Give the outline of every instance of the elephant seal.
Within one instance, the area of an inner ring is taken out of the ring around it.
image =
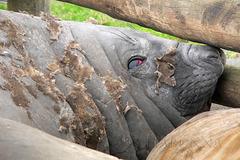
[[[153,147],[170,132],[191,117],[201,112],[209,110],[209,101],[214,91],[218,79],[223,71],[225,58],[221,50],[207,45],[203,46],[182,43],[157,37],[150,34],[130,29],[109,27],[85,23],[65,21],[57,21],[54,17],[42,16],[42,18],[35,18],[28,15],[4,11],[0,11],[0,31],[1,35],[0,44],[0,116],[9,119],[34,127],[54,136],[74,142],[125,159],[145,159]]]

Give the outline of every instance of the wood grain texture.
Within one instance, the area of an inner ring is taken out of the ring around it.
[[[37,16],[40,16],[40,13],[43,12],[49,15],[51,15],[51,1],[49,0],[7,0],[7,2],[8,10],[17,12],[21,11],[25,11],[30,14]]]
[[[240,159],[240,153],[236,151],[240,149],[239,143],[240,137],[240,128],[239,124],[240,110],[238,109],[231,109],[229,110],[223,110],[207,112],[201,114],[191,119],[176,129],[159,142],[148,156],[147,160],[160,160],[164,159],[171,160],[175,159],[182,160],[186,160],[195,159],[199,160],[206,159],[212,159],[225,160],[233,158],[234,159]]]
[[[238,0],[227,1],[213,0],[203,0],[199,1],[189,0],[184,0],[180,1],[176,0],[157,0],[159,1],[151,0],[117,0],[119,1],[111,0],[59,0],[61,1],[75,4],[97,10],[116,18],[139,24],[139,25],[143,26],[178,37],[189,40],[209,44],[218,47],[240,52],[240,43],[239,39],[240,35],[240,1]]]
[[[218,82],[217,87],[215,91],[215,93],[213,97],[213,102],[216,103],[221,104],[226,106],[239,108],[240,106],[240,67],[236,67],[228,65],[224,67],[226,68],[225,69],[223,73]]]
[[[40,160],[44,159],[53,160],[69,160],[67,159],[76,160],[84,159],[99,160],[118,160],[118,158],[109,155],[95,150],[91,149],[85,147],[50,135],[37,129],[33,128],[29,126],[12,120],[6,119],[0,117],[0,125],[1,129],[0,133],[0,155],[1,159],[16,160],[14,159],[23,160]]]

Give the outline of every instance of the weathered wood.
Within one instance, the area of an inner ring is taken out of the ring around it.
[[[48,14],[49,16],[51,13],[51,1],[49,0],[9,0],[7,1],[8,9],[9,10],[17,12],[20,11],[24,11],[28,12],[28,13],[36,16],[40,16],[40,13],[43,12]]]
[[[128,21],[162,32],[176,36],[184,39],[209,44],[218,47],[240,52],[240,0],[225,1],[215,0],[203,0],[199,1],[191,0],[184,0],[180,1],[176,0],[160,0],[156,1],[144,0],[104,0],[59,0],[61,1],[68,2],[93,9],[97,10],[110,15],[112,17]]]
[[[224,70],[223,74],[220,78],[216,88],[215,93],[213,97],[213,102],[216,103],[232,107],[240,107],[240,68],[228,65],[227,65]]]
[[[239,159],[240,157],[239,147],[240,135],[239,119],[240,115],[240,109],[231,109],[229,110],[223,110],[207,112],[201,114],[197,116],[186,122],[168,135],[162,140],[158,143],[148,156],[147,160],[170,160],[174,159],[183,160],[190,160],[194,159],[201,160],[209,160],[216,159],[220,160],[233,159]]]
[[[76,160],[84,159],[99,160],[118,160],[118,158],[109,155],[92,149],[87,148],[83,146],[64,140],[57,138],[39,130],[31,127],[27,125],[14,121],[0,117],[0,125],[1,129],[0,134],[0,158],[10,160],[40,160],[44,159],[53,160],[69,160],[67,159]]]

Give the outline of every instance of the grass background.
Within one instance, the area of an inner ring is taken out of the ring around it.
[[[139,26],[139,25],[119,20],[112,18],[109,16],[100,12],[96,11],[86,8],[71,4],[60,2],[55,0],[51,0],[51,9],[52,15],[56,15],[58,17],[64,20],[81,21],[89,21],[90,17],[94,18],[96,20],[101,24],[108,26],[130,28],[150,33],[159,37],[175,40],[179,41],[180,42],[191,43],[195,43],[189,41],[178,38],[170,35],[155,31],[151,29]],[[225,50],[225,53],[228,58],[235,58],[240,57],[240,54],[235,52]],[[7,9],[7,4],[0,3],[0,9],[8,10]]]

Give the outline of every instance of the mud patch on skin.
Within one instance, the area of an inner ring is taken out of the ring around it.
[[[132,110],[130,109],[135,109],[136,110],[138,114],[142,114],[142,110],[137,107],[138,106],[132,105],[127,104],[127,106],[124,110],[124,115],[126,115],[128,111]]]
[[[21,69],[13,70],[13,69],[9,67],[3,62],[0,63],[0,70],[1,76],[7,81],[2,86],[3,89],[8,90],[10,91],[14,104],[17,106],[23,107],[25,109],[28,116],[30,118],[32,117],[31,114],[28,109],[30,106],[30,102],[26,97],[23,91],[23,87],[17,77],[21,77],[21,79],[24,75],[24,71],[22,70],[23,66],[14,61],[13,60],[13,56],[9,53],[7,51],[3,51],[4,54],[1,54],[1,56],[6,56],[10,58],[11,60],[11,65],[18,68],[22,68]],[[1,49],[2,51],[4,47],[9,48],[12,46],[14,46],[20,55],[20,56],[25,57],[28,55],[25,51],[25,46],[24,44],[25,40],[21,37],[25,35],[24,34],[18,26],[14,24],[11,20],[3,20],[5,21],[0,21],[0,30],[4,31],[6,34],[7,41],[3,42],[0,42]]]
[[[69,133],[69,130],[71,126],[72,121],[67,117],[62,117],[59,121],[60,125],[59,130],[61,132]]]
[[[59,61],[57,57],[54,57],[54,58],[57,62],[58,63],[54,63],[48,64],[47,69],[50,71],[49,76],[51,78],[52,78],[58,74],[62,72],[62,70],[59,64]]]
[[[7,35],[8,42],[0,42],[0,46],[4,46],[8,48],[12,45],[16,48],[19,53],[24,57],[26,56],[25,48],[24,44],[25,40],[20,37],[25,35],[26,34],[22,32],[17,25],[16,25],[10,20],[6,20],[4,21],[0,21],[0,29],[4,31]]]
[[[33,119],[33,117],[30,111],[28,110],[26,110],[27,115],[29,119]]]
[[[104,133],[106,135],[105,126],[105,122],[92,99],[91,94],[87,93],[84,84],[84,82],[92,77],[92,73],[94,73],[94,69],[91,67],[85,66],[82,64],[82,60],[76,53],[72,52],[72,48],[73,49],[79,50],[81,53],[86,54],[79,44],[74,41],[70,41],[65,48],[65,52],[64,56],[59,59],[57,57],[53,57],[56,62],[54,63],[48,64],[47,68],[51,73],[45,74],[39,71],[33,67],[28,67],[26,73],[30,77],[34,80],[37,84],[38,89],[53,99],[57,103],[52,107],[59,116],[61,114],[61,110],[58,103],[66,100],[70,105],[74,113],[74,119],[69,121],[68,117],[62,117],[59,121],[59,132],[68,133],[70,129],[71,129],[75,139],[75,142],[82,145],[85,145],[91,148],[98,149],[98,144],[102,141]],[[62,73],[75,81],[72,91],[65,97],[61,92],[56,86],[54,77],[58,74]],[[86,108],[90,108],[93,113],[92,113]]]
[[[170,86],[176,86],[176,81],[174,76],[173,75],[175,71],[174,63],[175,64],[176,64],[176,60],[173,57],[176,51],[176,48],[171,46],[161,58],[155,58],[155,60],[157,67],[157,71],[154,72],[155,77],[157,78],[155,85],[155,93],[158,94],[159,94],[157,89],[161,86],[161,83],[164,83]]]
[[[37,89],[43,92],[43,94],[48,96],[52,99],[57,103],[63,102],[65,99],[64,95],[57,87],[54,79],[50,79],[47,74],[45,74],[32,67],[28,67],[27,70],[26,75],[27,75],[33,79],[36,83]]]
[[[25,72],[21,69],[15,69],[13,72],[14,75],[21,79],[25,76]]]
[[[119,113],[119,114],[123,114],[124,111],[123,110],[124,108],[120,100],[121,96],[121,92],[126,88],[126,86],[123,82],[123,80],[119,77],[116,78],[118,79],[113,79],[112,75],[111,77],[111,73],[110,71],[106,77],[101,77],[101,79],[103,82],[107,91],[109,92],[113,99],[116,105],[117,109]]]
[[[80,44],[73,40],[69,42],[65,49],[67,51],[69,51],[71,49],[75,49],[79,50],[82,54],[86,55],[86,52],[82,49]]]
[[[84,138],[86,139],[86,146],[94,149],[98,149],[98,145],[103,139],[103,137],[106,133],[105,128],[105,121],[93,100],[92,96],[87,92],[84,84],[86,80],[91,79],[93,72],[94,74],[94,70],[92,67],[86,66],[82,64],[82,59],[73,52],[72,53],[71,49],[77,49],[82,52],[80,46],[74,41],[70,41],[64,50],[66,50],[64,55],[60,61],[61,67],[65,75],[69,77],[75,81],[72,91],[66,96],[66,100],[70,105],[75,115],[74,119],[73,124],[77,129],[73,129],[74,136],[77,143],[82,143],[83,139]],[[81,127],[79,126],[80,122],[80,119],[83,126],[85,136],[82,137]]]
[[[67,101],[70,105],[71,106],[76,117],[79,117],[83,125],[83,127],[86,139],[86,146],[94,149],[98,149],[98,147],[99,143],[103,140],[103,136],[105,133],[105,122],[92,98],[92,96],[88,93],[86,91],[84,84],[75,83],[74,87],[72,91],[66,98]],[[74,130],[72,131],[75,133],[75,137],[78,136]],[[77,123],[73,125],[77,126]]]
[[[86,146],[86,137],[84,133],[84,129],[83,128],[82,123],[79,117],[75,115],[73,120],[72,124],[71,128],[72,126],[72,131],[73,131],[75,138],[74,136],[75,140],[75,143],[80,144],[84,146]]]
[[[16,79],[12,73],[13,71],[7,67],[7,66],[4,62],[0,62],[0,72],[1,76],[7,81],[1,86],[6,90],[9,90],[11,94],[13,101],[14,102],[16,106],[20,106],[26,109],[28,109],[30,105],[30,102],[26,97],[23,91],[23,88],[19,81]]]
[[[91,79],[92,74],[94,71],[93,67],[84,66],[82,63],[82,59],[75,53],[70,50],[72,49],[76,49],[80,51],[81,53],[82,49],[78,47],[81,45],[76,45],[76,42],[74,41],[70,41],[67,45],[65,49],[65,53],[61,60],[60,59],[61,67],[65,75],[66,76],[74,80],[75,82],[84,83],[86,80]],[[85,54],[85,51],[82,53]]]
[[[62,32],[63,28],[62,30],[62,25],[60,23],[56,22],[56,20],[60,20],[52,16],[48,16],[44,13],[41,13],[41,19],[47,22],[47,28],[50,32],[51,33],[51,37],[52,43],[54,40],[58,40],[58,38]]]
[[[53,107],[54,111],[59,115],[60,115],[60,112],[61,110],[59,105],[55,104]]]
[[[64,96],[59,90],[56,86],[54,80],[49,78],[49,75],[38,71],[33,60],[29,58],[28,54],[25,49],[25,40],[21,37],[25,35],[18,26],[14,24],[11,20],[6,20],[4,21],[0,21],[0,29],[4,31],[6,34],[7,42],[0,42],[0,46],[9,48],[12,46],[14,46],[19,54],[19,55],[14,57],[9,53],[8,52],[5,56],[11,57],[11,66],[13,66],[20,69],[12,70],[11,69],[11,73],[13,73],[16,77],[20,77],[19,81],[16,80],[20,86],[18,86],[20,87],[12,90],[17,90],[13,92],[15,92],[19,91],[19,93],[20,93],[19,89],[22,89],[20,82],[25,83],[23,82],[22,81],[22,77],[27,76],[29,77],[36,82],[37,88],[45,94],[52,98],[56,103],[62,102],[64,100]],[[22,91],[20,95],[15,93],[14,95],[13,102],[14,100],[17,106],[21,105],[22,106],[26,106],[23,108],[28,108],[30,105],[30,103],[24,95]],[[25,88],[29,91],[30,94],[37,98],[37,91],[32,87],[26,84],[24,84]],[[24,66],[19,64],[13,60],[15,59],[19,61],[24,61]],[[20,103],[16,103],[16,97],[20,101],[22,102]]]
[[[20,56],[15,56],[14,59],[18,61],[23,61],[23,56],[19,55]]]
[[[24,86],[32,96],[36,99],[37,99],[38,94],[37,93],[37,89],[29,84],[29,83],[23,81]]]
[[[17,68],[22,68],[24,67],[20,64],[16,62],[11,58],[12,59],[11,64],[13,66]]]

